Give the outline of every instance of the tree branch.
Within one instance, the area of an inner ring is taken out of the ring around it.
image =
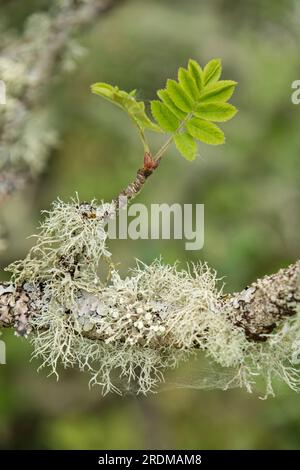
[[[138,170],[136,175],[133,181],[126,186],[113,201],[115,205],[117,211],[122,208],[122,205],[127,203],[137,196],[142,189],[147,180],[159,166],[161,158],[154,160],[152,156],[148,151],[144,155],[144,163],[143,167]]]
[[[277,324],[287,318],[296,314],[300,304],[300,260],[296,263],[284,269],[279,270],[276,274],[264,276],[263,278],[256,281],[241,292],[233,294],[225,301],[224,306],[229,309],[232,322],[239,327],[243,328],[248,339],[256,341],[263,341],[267,340],[267,335],[273,331]]]
[[[2,115],[0,121],[1,146],[0,161],[5,160],[10,164],[10,168],[0,169],[0,204],[17,191],[21,189],[28,180],[41,171],[46,157],[56,141],[54,132],[46,138],[41,135],[41,130],[37,128],[36,133],[40,146],[45,147],[45,159],[40,148],[30,158],[26,158],[26,147],[30,139],[24,137],[31,114],[40,110],[45,91],[49,90],[49,85],[57,76],[56,69],[62,69],[65,62],[65,53],[69,46],[70,39],[76,31],[83,30],[124,0],[93,0],[89,2],[74,2],[67,6],[58,8],[50,7],[48,12],[49,27],[45,29],[41,39],[28,33],[26,27],[22,36],[11,38],[8,43],[3,41],[4,45],[0,45],[1,57],[6,64],[1,76],[7,84],[7,102],[10,107],[8,112]],[[21,67],[21,73],[17,68],[15,72],[14,67]],[[18,167],[22,167],[22,174],[21,174]]]
[[[221,314],[227,315],[233,325],[243,329],[248,340],[256,342],[268,340],[268,336],[276,327],[279,323],[296,314],[300,306],[300,260],[296,263],[271,275],[266,276],[254,282],[242,291],[222,298],[219,308]],[[35,288],[26,283],[22,286],[15,286],[10,283],[0,283],[0,328],[14,328],[18,335],[25,335],[30,331],[29,322],[31,314],[39,314],[41,305],[45,303],[43,287]],[[103,340],[103,336],[93,329],[87,332],[82,332],[83,336],[93,340]],[[85,312],[87,318],[93,312]],[[88,298],[85,305],[89,305]]]

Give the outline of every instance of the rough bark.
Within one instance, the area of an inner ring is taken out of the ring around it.
[[[233,324],[243,329],[248,341],[266,341],[268,337],[264,335],[271,333],[279,323],[296,314],[300,306],[300,260],[296,263],[271,275],[266,276],[256,281],[242,291],[223,298],[220,304],[220,310],[229,317]],[[15,329],[16,333],[20,335],[26,335],[28,331],[28,320],[33,313],[38,313],[43,300],[43,288],[33,289],[28,283],[21,286],[15,286],[9,283],[0,283],[0,328],[10,327]],[[102,340],[95,332],[91,331],[82,334],[93,340]]]
[[[244,329],[247,338],[256,341],[264,341],[268,338],[265,335],[272,332],[278,323],[286,318],[296,314],[300,304],[300,260],[296,263],[284,269],[279,270],[276,274],[266,276],[254,282],[248,287],[241,292],[233,294],[226,300],[225,305],[229,310],[231,318],[234,324]]]

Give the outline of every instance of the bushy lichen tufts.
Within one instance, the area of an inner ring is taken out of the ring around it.
[[[225,389],[233,386],[243,387],[251,393],[262,378],[266,384],[266,395],[273,395],[273,380],[280,379],[297,391],[300,387],[298,366],[300,354],[300,313],[287,319],[272,332],[264,343],[247,340],[244,329],[234,324],[230,303],[226,303],[218,286],[216,273],[205,264],[194,265],[182,271],[176,266],[164,265],[159,259],[148,267],[139,261],[130,276],[122,279],[112,266],[106,244],[107,235],[105,229],[108,218],[115,215],[115,204],[80,203],[77,199],[68,204],[56,201],[42,224],[34,246],[26,258],[10,266],[15,284],[20,286],[25,282],[33,288],[38,287],[42,295],[34,306],[29,322],[33,332],[34,355],[42,358],[42,366],[49,366],[56,375],[60,363],[65,367],[77,367],[81,370],[88,370],[92,376],[90,385],[99,384],[105,394],[110,391],[132,390],[138,394],[157,390],[158,385],[165,380],[165,370],[176,367],[179,362],[193,356],[195,351],[200,351],[220,371],[218,379],[215,374],[211,386]],[[200,367],[193,382],[199,388],[209,386],[211,380]],[[108,284],[100,281],[102,262],[110,264],[110,279]]]
[[[35,284],[46,283],[48,288],[52,287],[56,293],[60,291],[68,297],[61,300],[73,306],[77,296],[70,293],[82,288],[88,291],[96,290],[100,282],[98,274],[99,261],[104,258],[107,262],[110,258],[110,254],[106,247],[106,237],[105,224],[107,219],[114,210],[113,204],[103,204],[96,206],[93,201],[90,205],[82,204],[76,198],[70,203],[65,203],[59,200],[53,203],[52,211],[44,211],[47,215],[40,227],[39,234],[35,236],[37,241],[25,259],[11,264],[7,269],[13,273],[12,279],[17,283],[27,282]]]

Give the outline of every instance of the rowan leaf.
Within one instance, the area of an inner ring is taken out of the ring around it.
[[[204,102],[197,105],[195,112],[195,115],[201,118],[211,121],[220,122],[224,122],[230,120],[237,113],[237,109],[232,105],[228,103],[216,102],[207,102],[209,103]]]
[[[158,123],[162,129],[168,132],[175,132],[179,126],[180,122],[178,118],[173,113],[165,104],[157,100],[151,101],[151,111],[154,118]]]
[[[196,156],[197,150],[197,145],[194,139],[191,135],[186,132],[181,132],[183,133],[179,133],[175,134],[174,140],[176,147],[182,156],[186,159],[190,161],[194,160]]]
[[[92,85],[90,90],[94,93],[108,100],[122,109],[127,112],[139,128],[143,130],[148,129],[153,131],[160,132],[161,130],[157,125],[150,120],[146,113],[145,108],[145,104],[141,101],[137,101],[135,97],[136,93],[136,90],[132,90],[131,92],[127,93],[126,91],[120,90],[117,86],[113,86],[109,84],[100,82]]]
[[[166,87],[157,92],[159,100],[150,101],[152,115],[156,124],[147,115],[144,102],[136,100],[136,89],[129,92],[121,90],[116,86],[100,82],[92,85],[92,92],[110,101],[127,112],[139,129],[139,133],[146,152],[150,149],[145,135],[144,130],[148,129],[153,131],[164,132],[170,132],[180,153],[188,160],[194,159],[197,151],[195,139],[214,145],[225,143],[225,137],[223,131],[213,122],[225,122],[232,118],[238,110],[227,102],[234,92],[237,82],[230,80],[219,80],[222,70],[221,59],[214,59],[208,62],[203,69],[195,60],[190,59],[187,68],[180,67],[178,71],[178,81],[167,79]],[[166,146],[159,151],[158,156],[165,150]]]
[[[215,145],[223,144],[225,141],[225,137],[223,132],[218,126],[213,123],[206,120],[195,117],[188,122],[187,121],[186,127],[189,133],[193,137],[203,142],[208,144]]]

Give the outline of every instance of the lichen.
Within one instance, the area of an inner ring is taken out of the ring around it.
[[[40,226],[39,234],[34,236],[37,241],[24,260],[15,262],[7,269],[13,273],[12,279],[17,283],[27,282],[35,284],[43,283],[64,295],[69,291],[68,298],[62,297],[67,305],[73,305],[75,301],[75,290],[80,288],[90,291],[95,290],[100,282],[98,274],[98,268],[100,259],[110,260],[110,254],[106,247],[106,241],[107,235],[105,229],[106,219],[115,208],[110,204],[102,204],[96,209],[94,200],[88,207],[91,213],[87,213],[86,204],[81,204],[76,197],[69,203],[65,203],[58,199],[54,202],[52,211],[44,211],[47,216]],[[56,295],[60,298],[61,294]]]
[[[106,224],[109,218],[115,216],[115,204],[80,203],[77,198],[68,203],[57,200],[42,224],[34,246],[24,260],[12,264],[8,269],[13,272],[12,281],[18,286],[38,288],[42,295],[33,300],[27,288],[32,312],[28,322],[32,330],[31,339],[34,346],[34,355],[42,359],[42,366],[49,366],[54,374],[58,375],[59,365],[87,370],[91,375],[90,385],[101,385],[103,392],[129,390],[139,393],[155,392],[165,379],[166,371],[175,367],[184,360],[193,360],[194,351],[200,351],[220,371],[218,379],[214,374],[213,386],[224,389],[231,387],[243,387],[249,392],[255,391],[262,378],[265,382],[265,396],[274,395],[273,380],[280,379],[297,391],[300,387],[298,367],[300,352],[300,312],[288,318],[267,335],[265,342],[250,341],[245,334],[245,330],[232,322],[232,306],[225,302],[216,273],[205,264],[196,264],[181,270],[178,265],[168,266],[158,259],[149,266],[138,261],[135,269],[124,280],[115,269],[111,261],[111,255],[106,246],[107,239]],[[208,387],[210,380],[200,368],[197,372],[196,388]],[[110,280],[106,283],[100,279],[105,262],[110,268]]]

